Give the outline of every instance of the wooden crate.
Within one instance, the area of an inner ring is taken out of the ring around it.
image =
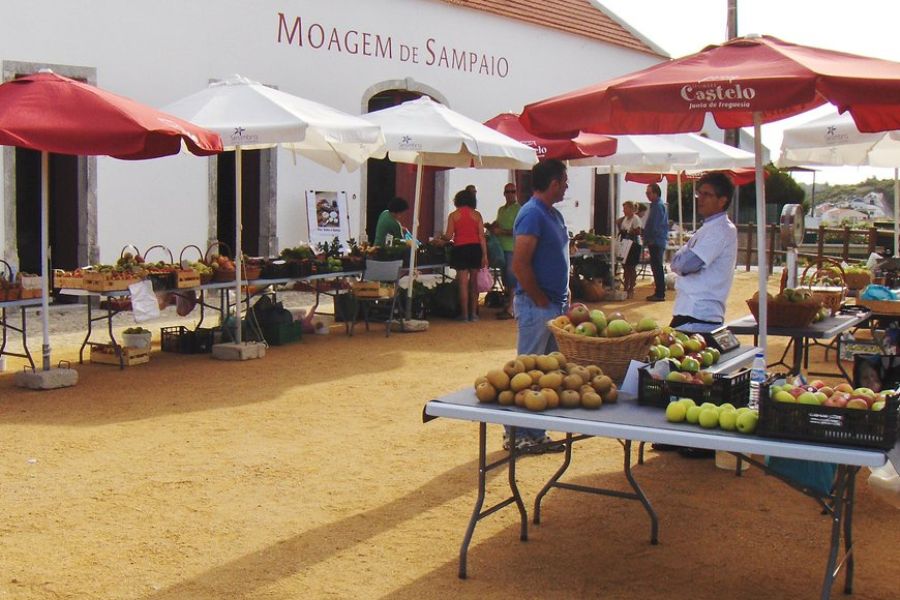
[[[54,275],[53,282],[53,287],[59,289],[83,289],[83,277],[79,276],[65,275]]]
[[[872,311],[873,314],[878,315],[896,316],[900,315],[900,301],[892,300],[872,300],[857,298],[856,303],[857,305],[865,307]]]
[[[390,298],[393,294],[392,284],[388,284],[384,285],[378,282],[356,282],[351,285],[351,289],[354,296],[362,298]]]
[[[113,344],[104,344],[90,343],[90,360],[92,363],[120,365],[120,361]],[[120,346],[122,357],[122,361],[125,366],[132,366],[149,362],[150,358],[150,348],[139,348]]]
[[[135,277],[117,279],[113,279],[109,273],[88,272],[83,275],[83,289],[96,292],[121,291],[128,289],[128,286],[141,280]]]
[[[195,288],[201,286],[200,274],[196,271],[192,269],[180,269],[175,271],[175,285],[177,289],[182,289]]]

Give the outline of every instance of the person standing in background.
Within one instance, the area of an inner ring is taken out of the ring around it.
[[[450,255],[450,266],[456,270],[459,291],[461,314],[458,320],[465,321],[478,321],[478,301],[477,276],[479,269],[488,267],[488,257],[483,220],[479,212],[475,208],[477,199],[466,189],[457,193],[454,199],[455,210],[448,216],[447,228],[444,239],[453,242]]]
[[[505,202],[498,210],[496,219],[491,228],[491,232],[496,236],[504,252],[505,260],[503,272],[503,280],[505,291],[505,306],[497,315],[497,319],[507,319],[512,318],[511,308],[517,285],[517,281],[512,267],[514,243],[513,228],[521,207],[517,200],[517,190],[514,183],[507,183],[504,187],[503,193]]]
[[[642,250],[640,243],[640,236],[642,229],[642,221],[634,212],[634,203],[626,200],[623,204],[623,216],[616,220],[619,240],[631,240],[631,246],[623,261],[623,283],[627,298],[633,298],[637,277],[637,266],[639,262]]]
[[[661,190],[658,184],[652,183],[646,187],[646,196],[650,202],[648,213],[643,232],[644,241],[648,248],[651,268],[655,288],[654,293],[645,299],[649,301],[665,301],[665,294],[666,288],[663,261],[668,239],[668,216],[665,204],[661,199]]]

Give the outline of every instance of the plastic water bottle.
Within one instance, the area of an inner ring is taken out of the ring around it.
[[[750,390],[749,407],[752,409],[758,409],[759,403],[760,386],[767,378],[765,358],[763,352],[758,352],[753,361],[750,373]]]

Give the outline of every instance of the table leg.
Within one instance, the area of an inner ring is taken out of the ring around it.
[[[536,526],[540,524],[540,512],[542,499],[557,482],[567,469],[571,462],[572,441],[573,435],[567,432],[565,440],[565,451],[563,463],[537,495],[535,499],[534,514],[533,522]]]
[[[91,337],[93,320],[92,313],[92,304],[91,299],[89,296],[86,301],[87,313],[87,331],[84,339],[79,351],[79,364],[83,364],[83,356],[84,350],[88,343]]]
[[[801,372],[803,362],[805,341],[803,337],[792,337],[793,349],[793,353],[791,371],[792,374],[796,375]]]
[[[624,447],[624,468],[626,477],[634,490],[637,498],[643,505],[651,520],[651,544],[658,545],[658,518],[651,504],[639,485],[633,477],[631,469],[631,452],[632,440],[625,440]]]
[[[113,333],[113,325],[112,323],[114,315],[119,311],[113,311],[109,299],[107,301],[107,314],[106,316],[108,332],[109,337],[120,363],[120,369],[124,369],[125,363],[124,354],[121,347],[116,340]]]
[[[521,541],[527,541],[527,514],[515,480],[515,462],[518,453],[516,449],[516,428],[510,427],[510,450],[508,456],[487,465],[486,448],[486,423],[482,422],[479,425],[479,456],[478,493],[460,550],[460,555],[458,577],[464,580],[467,576],[467,552],[478,521],[513,503],[517,505],[520,515],[521,528],[520,537]],[[487,472],[508,463],[509,467],[509,483],[512,495],[489,508],[483,510],[485,494]]]
[[[832,520],[832,529],[828,562],[827,561],[821,596],[822,600],[828,600],[831,595],[831,590],[837,573],[846,562],[847,570],[845,574],[845,593],[851,593],[852,589],[853,566],[852,529],[852,513],[855,490],[855,478],[859,468],[840,464],[837,471],[836,483],[833,496],[834,500],[831,508]],[[841,562],[836,561],[841,542],[842,529],[844,537],[845,553]]]

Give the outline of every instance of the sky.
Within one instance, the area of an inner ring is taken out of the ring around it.
[[[896,61],[900,61],[900,0],[738,0],[738,35],[755,33],[771,35],[790,42]],[[727,39],[726,18],[727,0],[596,0],[596,3],[606,7],[674,58],[691,54],[710,44],[719,44]],[[822,167],[816,175],[816,183],[828,182],[833,184],[854,183],[873,175],[883,178],[893,178],[893,170],[849,167],[837,168]],[[778,156],[784,127],[809,121],[829,112],[834,108],[824,107],[795,117],[762,126],[762,142],[770,148],[773,161]],[[812,181],[812,175],[795,174],[795,180],[807,183]]]

